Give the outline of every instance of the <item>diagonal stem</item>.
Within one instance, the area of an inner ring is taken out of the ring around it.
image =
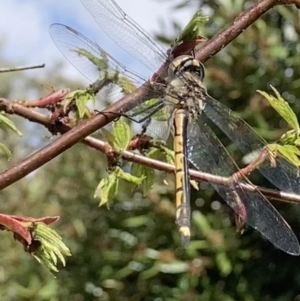
[[[276,5],[283,4],[278,0],[258,0],[255,4],[235,18],[226,28],[212,38],[201,47],[196,53],[195,58],[203,62],[204,62],[213,56],[220,51],[233,40],[265,13]]]

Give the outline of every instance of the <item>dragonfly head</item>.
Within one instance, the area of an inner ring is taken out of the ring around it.
[[[173,79],[176,77],[181,77],[184,73],[188,72],[196,76],[202,81],[205,75],[204,67],[202,63],[198,60],[196,60],[193,56],[187,55],[181,55],[173,60],[169,65],[168,76],[169,79]]]

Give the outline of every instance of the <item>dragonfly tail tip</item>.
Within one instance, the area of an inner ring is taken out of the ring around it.
[[[181,226],[179,229],[180,234],[181,238],[181,242],[182,246],[186,247],[189,244],[191,235],[190,230],[191,229],[187,226]]]

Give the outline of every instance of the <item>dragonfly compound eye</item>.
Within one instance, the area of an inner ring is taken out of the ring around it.
[[[170,64],[169,69],[169,73],[168,71],[169,78],[173,78],[177,76],[179,76],[187,72],[191,73],[197,76],[201,80],[203,80],[205,73],[203,64],[199,61],[188,55],[182,55],[173,60]]]

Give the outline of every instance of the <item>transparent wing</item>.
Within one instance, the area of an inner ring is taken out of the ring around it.
[[[253,129],[243,120],[235,115],[235,113],[225,106],[210,96],[206,96],[205,105],[203,110],[206,116],[208,116],[231,140],[245,155],[253,152],[262,151],[267,144],[261,137],[257,135]],[[300,193],[300,183],[299,170],[283,158],[283,157],[279,155],[271,161],[267,159],[257,168],[273,185],[282,190],[287,192]]]
[[[239,218],[261,233],[263,236],[280,249],[292,255],[297,255],[300,253],[298,240],[289,226],[282,217],[264,196],[258,192],[249,192],[241,188],[240,183],[250,183],[245,180],[240,180],[232,183],[232,186],[213,185],[214,188],[220,195],[234,210]],[[203,122],[201,115],[196,122],[190,124],[189,132],[189,136],[187,140],[188,157],[190,161],[195,167],[201,171],[213,174],[228,177],[239,171],[235,163],[209,126]]]
[[[163,47],[159,46],[153,37],[149,34],[133,20],[119,7],[115,1],[111,0],[81,0],[85,7],[87,8],[103,31],[123,49],[134,58],[138,60],[150,70],[156,72],[162,63],[166,62],[166,51]]]
[[[61,24],[53,24],[50,28],[50,33],[53,40],[58,48],[74,67],[92,82],[94,82],[99,79],[109,79],[105,82],[105,87],[110,86],[109,92],[105,94],[110,100],[114,101],[118,99],[125,93],[130,93],[146,81],[142,76],[130,70],[111,56],[96,43],[90,40],[72,28]],[[147,134],[157,138],[165,140],[168,136],[170,131],[170,125],[172,121],[168,122],[171,112],[164,107],[163,109],[157,106],[160,110],[151,114],[151,110],[156,108],[156,104],[162,104],[159,93],[154,90],[148,93],[150,99],[146,99],[146,103],[142,104],[126,114],[133,115],[136,121],[149,119],[149,124],[147,128]],[[138,103],[142,103],[145,99],[141,99]],[[160,87],[160,91],[165,87]],[[113,89],[113,87],[119,89]]]
[[[129,79],[133,83],[138,86],[147,81],[142,76],[130,70],[111,56],[96,43],[90,40],[72,28],[65,25],[55,23],[57,24],[52,24],[49,30],[52,38],[57,47],[71,64],[88,79],[92,82],[95,82],[99,77],[103,71],[117,72]]]

